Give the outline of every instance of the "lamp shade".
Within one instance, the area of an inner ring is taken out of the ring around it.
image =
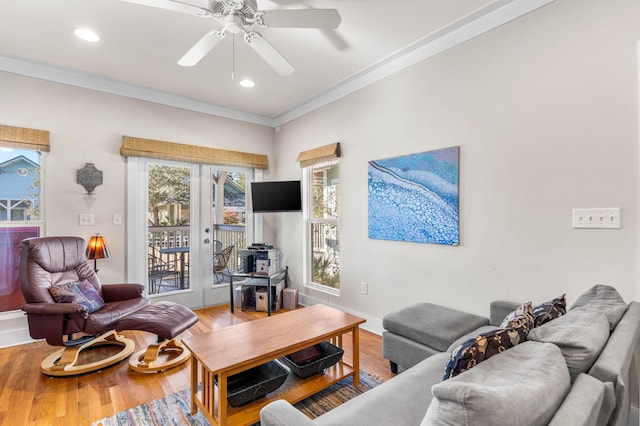
[[[87,259],[98,259],[107,258],[111,257],[109,250],[102,236],[98,234],[91,237],[87,247],[86,254]]]

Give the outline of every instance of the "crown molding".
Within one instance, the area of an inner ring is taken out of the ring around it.
[[[0,55],[0,71],[23,75],[35,78],[98,91],[183,109],[231,119],[271,127],[275,127],[273,118],[232,109],[186,97],[179,96],[164,92],[112,80],[93,74],[81,72],[67,68],[29,61],[23,59]]]
[[[273,119],[276,127],[335,101],[354,92],[456,46],[551,3],[556,0],[497,0],[422,38],[376,63],[349,77],[326,90],[306,100],[297,106],[279,114]]]
[[[280,113],[273,117],[250,113],[138,86],[107,79],[100,76],[13,57],[0,55],[0,71],[17,74],[155,103],[274,128],[331,103],[354,92],[456,46],[551,3],[556,0],[497,0],[428,35],[372,65],[354,74],[331,87],[307,99],[294,107]]]

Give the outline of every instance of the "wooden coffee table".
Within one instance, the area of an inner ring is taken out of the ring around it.
[[[322,305],[315,305],[273,316],[235,325],[185,338],[181,341],[191,352],[191,411],[194,415],[199,408],[212,425],[248,425],[258,421],[260,409],[273,400],[282,399],[295,403],[349,376],[353,376],[354,386],[359,385],[359,325],[366,321],[362,318]],[[329,341],[342,348],[342,335],[352,332],[352,343],[351,364],[346,363],[344,355],[341,361],[328,369],[325,374],[316,374],[303,380],[291,372],[283,385],[279,389],[256,401],[240,407],[232,407],[227,402],[227,381],[230,376],[324,341]],[[217,375],[217,385],[214,381]]]

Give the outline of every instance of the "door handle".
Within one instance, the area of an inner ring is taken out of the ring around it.
[[[212,241],[208,238],[207,237],[204,241],[205,244],[210,244],[211,242]]]

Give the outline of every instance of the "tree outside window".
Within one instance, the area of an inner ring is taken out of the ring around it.
[[[312,266],[311,271],[311,281],[315,284],[335,289],[340,289],[339,231],[338,227],[339,213],[339,167],[337,162],[334,162],[311,166],[312,185],[310,201],[310,222]]]
[[[189,224],[190,188],[190,168],[182,166],[172,166],[157,164],[150,164],[148,168],[148,191],[149,213],[149,224],[153,226],[168,226],[185,225]]]

